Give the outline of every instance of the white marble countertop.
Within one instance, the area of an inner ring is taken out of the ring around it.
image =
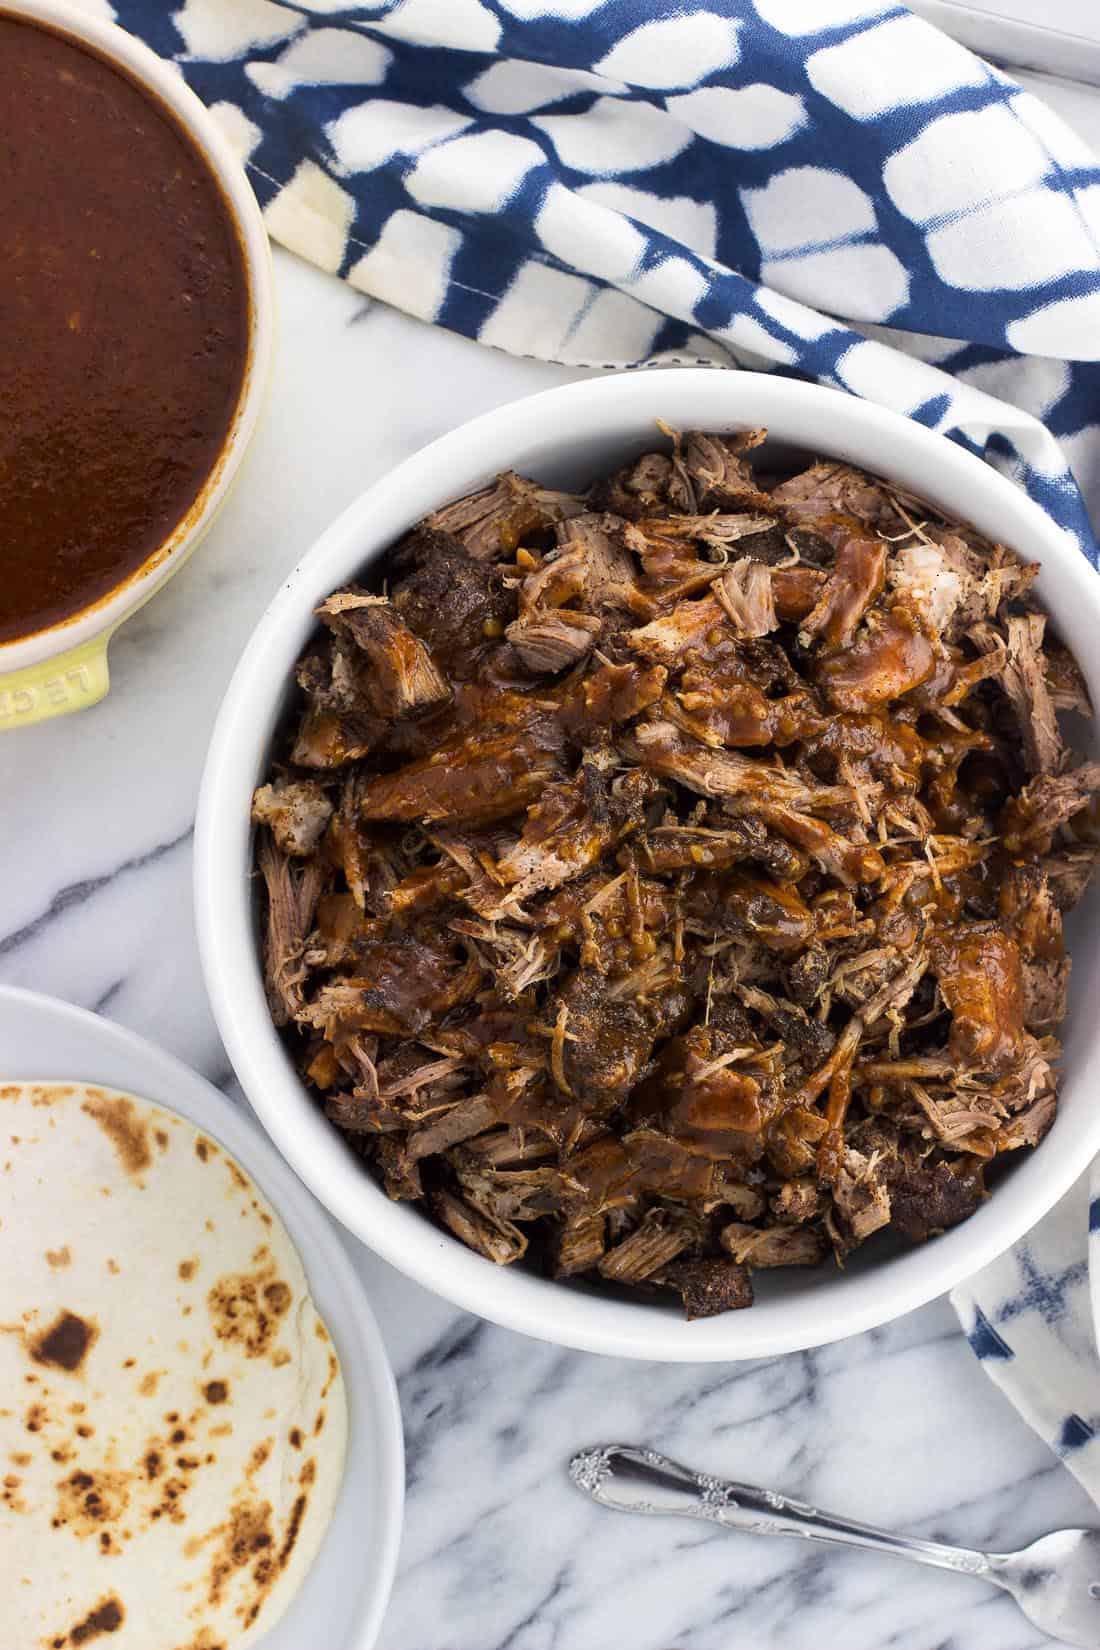
[[[563,1466],[573,1449],[605,1437],[644,1440],[711,1471],[772,1485],[853,1516],[1003,1550],[1055,1525],[1096,1521],[1086,1497],[979,1370],[945,1301],[821,1352],[731,1367],[631,1365],[558,1350],[486,1325],[426,1294],[360,1248],[356,1253],[398,1372],[407,1435],[409,1496],[401,1569],[381,1642],[385,1650],[830,1650],[1038,1650],[1040,1640],[1007,1599],[977,1582],[854,1554],[820,1552],[789,1541],[728,1536],[693,1525],[622,1519],[586,1504],[568,1484]],[[190,911],[191,830],[199,775],[216,708],[243,643],[284,574],[336,512],[397,461],[472,414],[578,374],[496,354],[373,305],[282,252],[276,255],[281,324],[274,394],[241,483],[206,545],[170,587],[120,632],[111,650],[112,694],[94,710],[0,738],[4,880],[0,920],[0,980],[56,994],[138,1029],[229,1090],[234,1086],[202,985]],[[1043,87],[1087,135],[1100,142],[1100,95]]]

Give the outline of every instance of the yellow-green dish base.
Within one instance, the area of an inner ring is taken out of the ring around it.
[[[109,635],[100,635],[78,647],[29,667],[0,676],[0,732],[30,725],[94,705],[105,696],[109,688],[107,649]]]

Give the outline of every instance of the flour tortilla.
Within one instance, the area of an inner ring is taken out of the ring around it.
[[[255,1184],[217,1142],[174,1113],[114,1090],[46,1082],[0,1086],[0,1538],[3,1650],[244,1650],[270,1629],[298,1590],[328,1526],[342,1475],[347,1435],[346,1399],[339,1363],[291,1239]]]

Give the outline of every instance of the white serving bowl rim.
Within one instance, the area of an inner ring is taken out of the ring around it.
[[[474,1313],[537,1338],[606,1354],[666,1361],[725,1361],[805,1350],[877,1326],[940,1295],[1011,1246],[1062,1196],[1100,1148],[1100,1110],[1087,1096],[1088,1067],[1100,1051],[1100,1016],[1083,1013],[1092,983],[1100,990],[1100,939],[1078,949],[1077,1014],[1071,1014],[1060,1115],[1040,1150],[1026,1156],[970,1221],[921,1247],[844,1273],[787,1273],[775,1295],[766,1286],[753,1309],[688,1324],[669,1308],[544,1279],[515,1267],[498,1268],[437,1229],[416,1208],[389,1200],[323,1117],[292,1068],[268,1014],[256,948],[250,891],[249,794],[262,773],[272,730],[297,655],[313,627],[312,610],[334,588],[354,577],[420,516],[510,466],[554,481],[564,465],[579,477],[600,475],[609,455],[641,452],[657,417],[682,428],[731,429],[764,424],[781,443],[854,461],[918,492],[1043,565],[1037,588],[1064,639],[1078,655],[1094,700],[1100,704],[1100,582],[1072,541],[1025,493],[965,450],[898,414],[819,386],[774,376],[679,368],[580,381],[501,407],[442,437],[376,483],[336,520],[295,567],[260,620],[231,681],[214,730],[200,791],[195,850],[196,917],[206,982],[225,1045],[245,1091],[276,1144],[317,1196],[353,1233],[408,1276]]]

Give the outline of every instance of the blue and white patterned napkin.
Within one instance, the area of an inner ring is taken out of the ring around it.
[[[683,361],[761,367],[814,377],[903,412],[958,441],[1023,484],[1095,564],[1098,556],[1084,501],[1100,512],[1100,168],[1085,147],[1037,99],[890,0],[383,0],[355,6],[336,0],[183,0],[114,0],[114,16],[179,66],[244,157],[273,238],[367,293],[499,349],[570,363],[628,367]],[[1086,1193],[1081,1188],[1023,1244],[954,1297],[985,1367],[1100,1500],[1100,1379],[1088,1297]]]
[[[1100,1266],[1100,1167],[1098,1163],[1030,1234],[1006,1254],[952,1292],[951,1299],[970,1344],[988,1374],[1075,1475],[1092,1498],[1100,1504],[1100,1366],[1089,1265]]]
[[[387,303],[507,351],[575,364],[637,366],[656,360],[773,367],[814,377],[895,408],[947,434],[1017,477],[1095,562],[1098,553],[1079,489],[1100,496],[1100,167],[1081,142],[1033,96],[891,0],[384,0],[354,6],[335,0],[183,0],[112,0],[115,18],[177,64],[244,156],[273,238]],[[82,0],[99,13],[109,0]]]

